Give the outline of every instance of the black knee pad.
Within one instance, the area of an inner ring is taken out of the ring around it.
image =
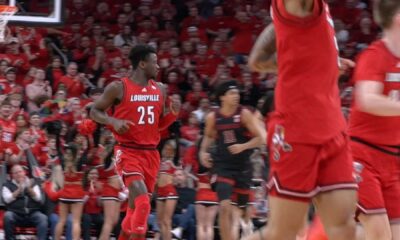
[[[233,191],[233,186],[228,183],[224,182],[218,182],[216,183],[216,187],[215,189],[217,193],[219,201],[227,200],[230,199],[231,196]]]

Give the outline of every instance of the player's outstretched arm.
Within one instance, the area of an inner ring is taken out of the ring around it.
[[[101,124],[107,125],[111,125],[117,133],[121,134],[127,131],[130,125],[134,125],[134,123],[130,121],[126,120],[116,119],[110,116],[105,111],[110,108],[116,101],[120,101],[122,99],[123,91],[123,87],[121,82],[115,81],[107,86],[102,94],[99,99],[95,101],[91,109],[90,114],[90,118],[97,122]]]
[[[214,141],[216,136],[215,121],[215,112],[211,112],[207,114],[205,121],[205,127],[203,140],[202,140],[199,152],[200,160],[201,164],[206,167],[210,168],[212,167],[211,158],[210,153],[209,155],[208,150],[211,145]]]
[[[275,55],[276,50],[275,33],[274,26],[271,22],[271,24],[267,26],[259,36],[256,41],[250,53],[248,63],[251,70],[262,73],[265,72],[271,72],[273,73],[277,71],[276,54]]]
[[[361,111],[375,115],[380,116],[400,116],[400,102],[397,96],[400,95],[400,92],[393,93],[394,97],[388,96],[383,95],[383,83],[376,81],[364,81],[357,81],[355,89],[355,97],[356,105]]]

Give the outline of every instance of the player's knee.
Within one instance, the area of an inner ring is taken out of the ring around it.
[[[150,213],[151,206],[149,196],[146,194],[142,194],[135,198],[135,216],[134,220],[136,224],[140,225],[144,225],[146,223],[148,216]]]
[[[220,202],[220,207],[218,208],[220,208],[219,212],[221,215],[230,214],[231,207],[231,203],[230,200],[224,200]]]
[[[335,224],[330,224],[325,226],[326,232],[329,237],[329,239],[355,239],[356,237],[356,226],[355,222],[352,218],[342,221],[338,222]]]

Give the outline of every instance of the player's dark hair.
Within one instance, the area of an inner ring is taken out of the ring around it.
[[[392,24],[394,16],[400,11],[400,1],[398,0],[376,0],[374,6],[374,18],[375,22],[383,28],[390,28]]]
[[[132,68],[135,69],[138,67],[140,61],[146,61],[149,55],[153,53],[156,54],[156,50],[152,47],[148,45],[138,45],[134,47],[133,47],[130,52],[129,57],[130,60],[132,65]]]

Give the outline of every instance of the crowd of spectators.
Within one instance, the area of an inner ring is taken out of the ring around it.
[[[81,0],[67,0],[65,25],[57,28],[10,26],[7,32],[6,42],[0,44],[0,162],[6,173],[6,182],[2,191],[3,204],[7,205],[3,229],[11,232],[14,225],[32,224],[37,230],[39,239],[44,239],[41,235],[48,227],[43,218],[48,218],[50,227],[53,231],[57,218],[56,212],[42,211],[47,198],[52,198],[44,194],[45,183],[40,186],[30,171],[23,171],[28,165],[26,154],[28,149],[32,152],[46,176],[50,176],[52,166],[57,160],[56,140],[43,128],[43,124],[57,120],[63,121],[59,134],[63,143],[76,142],[80,152],[88,152],[85,165],[96,166],[99,157],[96,152],[100,143],[110,143],[113,139],[109,130],[102,127],[87,127],[88,110],[94,100],[100,96],[104,88],[110,83],[129,76],[131,71],[128,57],[131,48],[137,44],[149,44],[157,49],[159,63],[161,70],[156,80],[165,83],[169,94],[182,99],[183,105],[178,122],[162,133],[162,140],[174,138],[181,144],[176,157],[184,169],[176,172],[176,184],[184,202],[178,205],[174,219],[176,226],[186,230],[188,239],[195,239],[194,221],[195,217],[191,216],[194,198],[188,197],[191,193],[188,189],[196,189],[195,174],[198,167],[196,142],[201,134],[205,116],[214,103],[213,88],[223,81],[235,79],[241,87],[241,104],[261,108],[265,100],[264,96],[274,89],[276,74],[260,74],[251,72],[247,65],[247,57],[258,34],[272,21],[269,12],[270,0],[101,0],[97,1]],[[370,0],[326,0],[330,5],[335,24],[339,49],[342,57],[354,59],[357,53],[379,36],[379,29],[372,21]],[[101,206],[90,206],[83,216],[83,224],[101,226]],[[339,80],[343,95],[343,105],[347,108],[350,100],[351,73],[344,73]],[[20,214],[33,216],[29,219],[17,219],[13,212],[20,210],[21,199],[29,198],[28,211]],[[34,12],[47,7],[38,0],[26,1],[26,6]],[[258,166],[264,166],[264,161],[260,154],[255,154],[253,163]],[[265,174],[261,171],[255,171],[255,178],[262,179]],[[157,224],[150,218],[149,225],[157,232]],[[96,172],[91,172],[91,182],[96,182]],[[257,194],[260,203],[266,197],[262,194]],[[4,4],[6,0],[0,0],[0,4]],[[71,227],[67,222],[67,229]]]

